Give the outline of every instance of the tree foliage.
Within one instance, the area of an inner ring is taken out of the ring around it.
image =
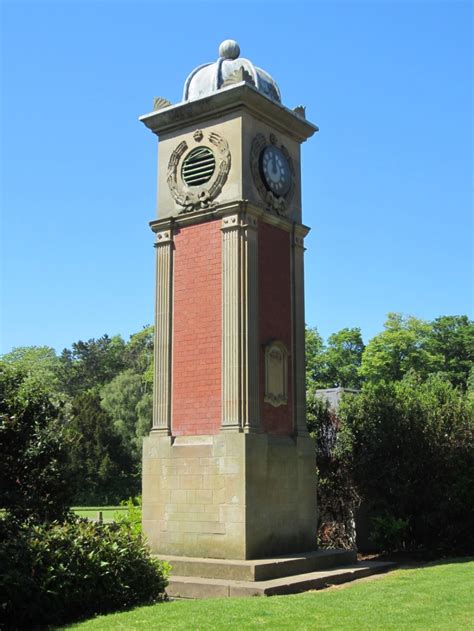
[[[368,382],[388,382],[400,380],[404,375],[413,370],[423,378],[436,371],[438,357],[429,349],[428,342],[431,331],[431,324],[410,316],[406,317],[395,313],[389,313],[385,325],[385,330],[371,339],[363,354],[360,373]]]
[[[114,428],[129,452],[132,459],[138,463],[141,453],[143,436],[151,430],[151,388],[145,382],[143,376],[129,369],[120,373],[101,389],[101,404],[112,420]]]
[[[102,408],[99,394],[93,391],[89,391],[77,396],[73,401],[67,431],[70,443],[69,456],[69,468],[75,481],[74,490],[74,504],[113,504],[128,496],[136,494],[140,484],[134,475],[134,466],[129,452],[115,428],[111,416]]]
[[[65,440],[63,420],[61,407],[53,401],[49,392],[42,390],[28,378],[28,374],[8,364],[0,363],[0,506],[19,519],[31,518],[42,521],[49,521],[62,518],[66,513],[70,504],[71,496],[66,463],[67,446]]]
[[[73,397],[90,389],[95,389],[107,383],[126,367],[124,355],[125,351],[125,343],[121,337],[105,335],[98,339],[91,339],[86,342],[80,341],[72,344],[72,349],[64,349],[60,357],[60,376],[63,390],[69,395]]]
[[[310,389],[339,387],[354,388],[359,387],[361,380],[359,372],[364,345],[359,328],[345,328],[331,335],[328,339],[327,346],[315,328],[306,328],[306,373],[307,385]]]

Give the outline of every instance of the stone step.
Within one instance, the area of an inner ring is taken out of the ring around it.
[[[233,597],[268,596],[299,593],[310,590],[321,589],[332,585],[336,585],[372,575],[382,573],[394,568],[396,563],[368,561],[328,570],[300,574],[261,581],[247,581],[172,575],[166,591],[170,598],[182,598],[195,599]]]
[[[243,581],[265,581],[292,575],[303,574],[356,563],[357,557],[356,552],[351,550],[319,550],[310,552],[279,556],[271,558],[254,560],[230,560],[163,555],[159,555],[160,559],[168,561],[172,567],[172,575],[177,575],[183,577],[191,577],[234,580]]]

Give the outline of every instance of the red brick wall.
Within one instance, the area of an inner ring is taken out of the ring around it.
[[[172,427],[173,435],[213,434],[219,432],[221,420],[221,241],[220,222],[216,221],[181,228],[175,237],[173,305],[174,309],[173,338]]]
[[[291,334],[291,300],[290,233],[260,221],[258,237],[258,249],[259,315],[260,369],[260,406],[262,427],[265,432],[277,434],[291,434],[293,430],[292,405]],[[276,339],[284,343],[289,354],[288,361],[288,404],[276,407],[264,402],[265,386],[265,362],[264,347],[271,341]]]

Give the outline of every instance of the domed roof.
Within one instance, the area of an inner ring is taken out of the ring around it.
[[[269,74],[254,65],[250,60],[240,57],[240,46],[233,40],[225,40],[219,47],[219,57],[216,62],[204,64],[193,70],[186,80],[183,95],[183,101],[189,101],[204,97],[232,84],[245,81],[254,85],[265,96],[277,102],[282,102],[278,86]]]

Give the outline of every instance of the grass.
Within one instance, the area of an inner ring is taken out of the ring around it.
[[[298,595],[263,598],[220,599],[193,601],[177,601],[136,608],[130,611],[102,616],[63,628],[85,631],[103,630],[126,631],[152,629],[207,631],[231,629],[240,630],[267,628],[273,630],[303,630],[307,629],[349,631],[368,630],[399,631],[404,629],[430,631],[444,630],[467,631],[474,629],[474,560],[454,559],[416,569],[398,570],[376,580],[354,583],[344,587]]]
[[[105,522],[109,522],[115,520],[117,514],[123,515],[127,513],[127,507],[123,506],[102,506],[86,507],[82,506],[80,507],[71,507],[71,509],[76,515],[90,519],[98,519],[98,513],[102,511],[102,517]]]

